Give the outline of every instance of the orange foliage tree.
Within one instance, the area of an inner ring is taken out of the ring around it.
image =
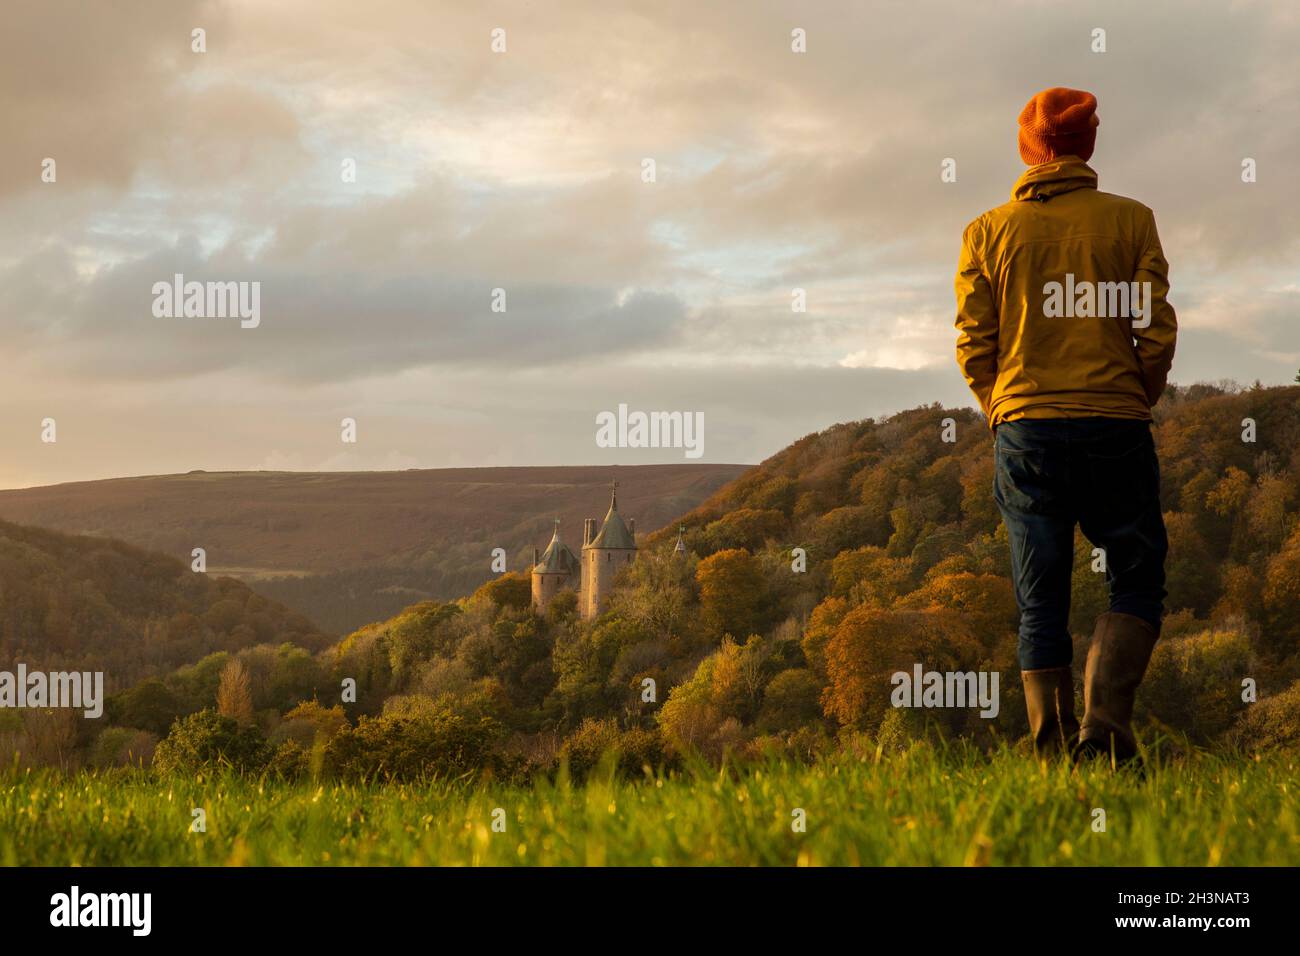
[[[951,671],[980,669],[986,654],[961,614],[944,608],[921,611],[894,611],[861,606],[846,614],[825,648],[828,685],[821,697],[825,713],[847,727],[874,728],[890,707],[891,676],[899,670],[910,674],[919,662],[925,670]]]
[[[718,552],[699,562],[696,573],[702,615],[707,625],[717,635],[728,633],[745,637],[760,630],[766,602],[765,585],[759,562],[749,552],[742,549],[731,549]]]

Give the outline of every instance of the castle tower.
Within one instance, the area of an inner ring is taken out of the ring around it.
[[[564,588],[577,586],[582,572],[580,561],[570,548],[560,540],[560,522],[558,517],[555,521],[555,529],[550,543],[540,559],[536,558],[531,573],[531,605],[536,613],[544,612],[551,599]]]
[[[637,550],[633,523],[630,528],[618,513],[616,495],[617,481],[612,483],[610,508],[597,532],[595,519],[587,519],[584,525],[584,540],[582,550],[582,584],[580,600],[581,616],[590,620],[599,614],[602,603],[608,596],[617,572],[634,561]]]

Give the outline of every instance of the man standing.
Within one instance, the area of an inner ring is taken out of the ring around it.
[[[1151,210],[1134,200],[1098,191],[1096,172],[1089,167],[1098,125],[1095,96],[1087,92],[1055,87],[1034,95],[1019,116],[1019,151],[1028,168],[1015,185],[1010,202],[985,213],[966,227],[956,281],[958,362],[995,435],[994,497],[1008,529],[1014,589],[1020,612],[1018,653],[1034,750],[1042,756],[1072,748],[1075,758],[1106,754],[1116,766],[1137,756],[1131,721],[1135,695],[1161,628],[1167,543],[1159,499],[1158,464],[1150,429],[1151,409],[1163,391],[1174,354],[1177,317],[1167,301],[1167,267]],[[1085,665],[1083,724],[1075,720],[1069,611],[1075,523],[1104,554],[1110,609],[1098,618]]]

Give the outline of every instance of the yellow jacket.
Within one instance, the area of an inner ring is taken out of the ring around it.
[[[1093,416],[1145,419],[1163,391],[1175,349],[1176,315],[1168,301],[1167,268],[1151,209],[1133,200],[1096,190],[1097,174],[1079,157],[1065,156],[1027,170],[1013,188],[1012,201],[987,212],[966,226],[955,285],[957,302],[957,361],[992,426],[1019,418],[1067,418]]]

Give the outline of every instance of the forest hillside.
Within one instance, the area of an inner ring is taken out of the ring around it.
[[[96,762],[132,762],[151,750],[139,733],[160,737],[156,766],[193,769],[218,756],[232,765],[287,774],[419,776],[430,772],[528,773],[565,763],[579,772],[613,747],[630,767],[670,765],[691,755],[817,754],[862,737],[877,746],[933,734],[965,738],[983,747],[1025,732],[1005,531],[993,505],[991,439],[982,417],[970,410],[929,406],[811,434],[726,485],[682,518],[639,540],[640,551],[596,620],[580,620],[574,593],[561,594],[541,616],[530,609],[528,576],[507,572],[456,601],[421,601],[312,655],[290,643],[224,649],[110,699],[111,746],[85,746]],[[1300,388],[1202,386],[1169,389],[1157,410],[1155,431],[1170,544],[1168,616],[1139,699],[1138,721],[1150,742],[1268,749],[1300,740]],[[999,712],[990,718],[972,707],[927,710],[893,707],[891,676],[917,668],[1000,675]],[[1094,617],[1105,608],[1104,578],[1090,543],[1078,536],[1072,624],[1079,670]],[[685,556],[673,552],[679,525],[684,525]]]

